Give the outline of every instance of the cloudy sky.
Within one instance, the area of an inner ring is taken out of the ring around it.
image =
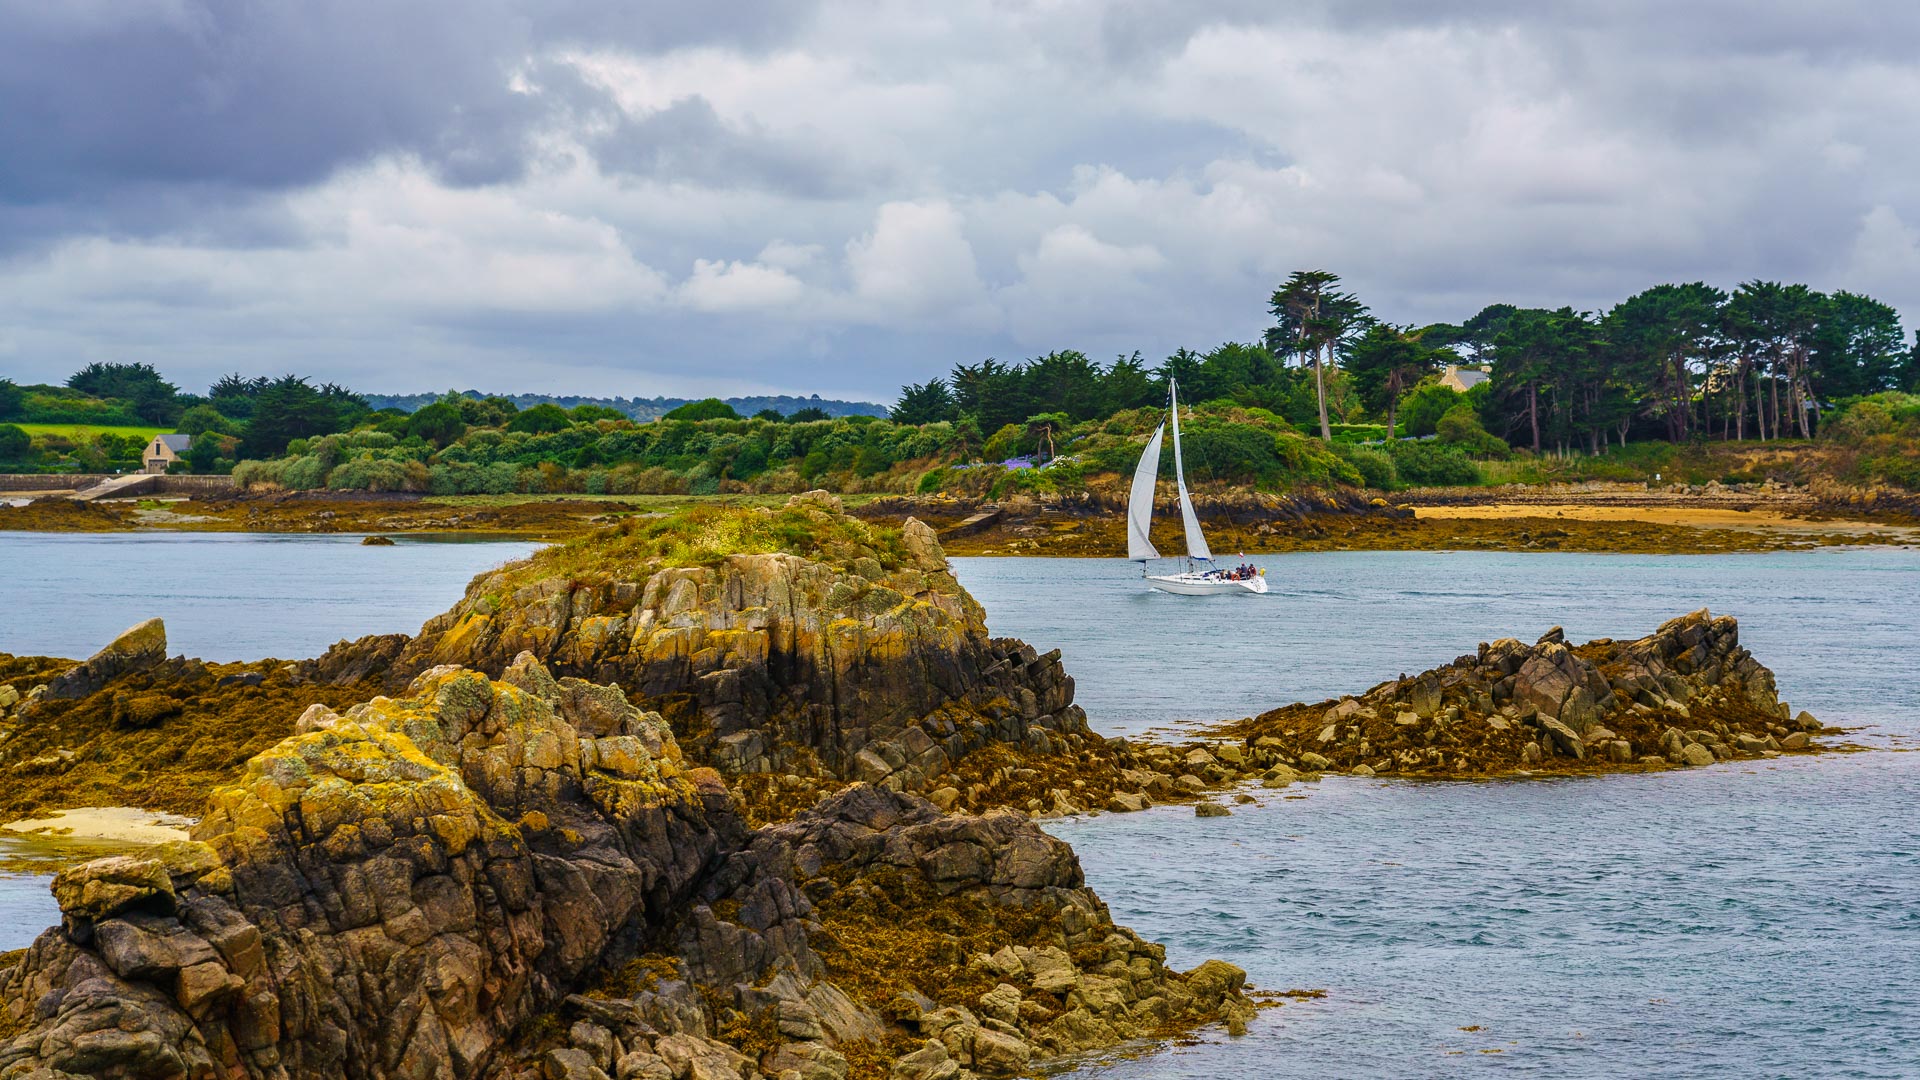
[[[1658,280],[1777,278],[1866,292],[1920,315],[1920,4],[1749,0],[1206,2],[951,0],[945,4],[744,0],[720,4],[473,0],[0,0],[0,374],[55,382],[87,360],[148,360],[194,391],[224,371],[313,373],[368,390],[478,389],[644,395],[785,391],[881,399],[956,362],[1078,348],[1100,358],[1253,338],[1265,325],[1265,296],[1291,268],[1341,272],[1380,316],[1400,323],[1462,318],[1492,301],[1599,308]]]

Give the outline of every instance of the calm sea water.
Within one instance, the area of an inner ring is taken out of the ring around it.
[[[456,601],[473,575],[536,550],[532,543],[491,541],[432,542],[399,537],[393,546],[362,547],[359,536],[182,533],[61,534],[0,532],[0,652],[86,658],[128,627],[155,616],[165,618],[171,652],[222,662],[273,657],[289,659],[317,656],[335,642],[374,633],[411,632]]]
[[[1176,808],[1056,823],[1118,920],[1166,944],[1177,966],[1217,955],[1244,966],[1261,987],[1325,989],[1328,997],[1262,1013],[1249,1034],[1083,1069],[1088,1078],[1176,1078],[1520,1074],[1581,1076],[1920,1076],[1920,755],[1899,751],[1920,746],[1920,554],[1853,550],[1727,557],[1362,553],[1268,557],[1269,597],[1173,598],[1145,592],[1128,563],[1029,559],[955,560],[996,631],[1062,650],[1095,727],[1112,735],[1239,716],[1296,699],[1316,700],[1444,662],[1494,636],[1532,637],[1558,623],[1574,638],[1641,635],[1668,617],[1703,606],[1740,617],[1744,642],[1778,672],[1784,695],[1880,751],[1642,776],[1523,783],[1421,784],[1334,778],[1269,794],[1225,819],[1198,819]],[[525,546],[360,548],[349,538],[0,536],[0,651],[82,654],[147,613],[167,616],[177,649],[214,658],[311,655],[338,637],[410,628],[455,600],[469,574],[524,552]],[[42,879],[0,876],[0,949],[20,946],[56,916]]]
[[[1898,751],[1920,746],[1920,554],[1853,550],[1725,558],[1353,552],[1262,558],[1276,592],[1266,597],[1175,598],[1146,592],[1126,563],[960,559],[959,576],[986,606],[994,631],[1061,648],[1095,728],[1111,734],[1238,716],[1297,699],[1317,700],[1444,662],[1494,636],[1532,637],[1558,623],[1574,638],[1642,635],[1667,617],[1704,606],[1740,617],[1743,642],[1778,673],[1783,695],[1882,751],[1587,780],[1459,784],[1331,779],[1274,792],[1220,820],[1173,808],[1055,823],[1118,920],[1169,946],[1170,964],[1227,958],[1267,989],[1322,988],[1328,997],[1263,1013],[1247,1035],[1081,1069],[1086,1078],[1423,1077],[1441,1075],[1889,1077],[1920,1074],[1920,755]]]

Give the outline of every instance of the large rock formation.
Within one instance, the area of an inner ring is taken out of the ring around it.
[[[1043,654],[1017,640],[989,638],[980,607],[955,580],[931,529],[910,519],[897,532],[844,516],[832,495],[795,496],[784,511],[711,508],[650,527],[682,530],[655,536],[634,524],[538,554],[527,562],[476,578],[457,607],[430,621],[390,664],[396,684],[435,664],[455,664],[495,673],[524,650],[561,673],[616,685],[671,718],[689,755],[729,776],[757,773],[867,781],[898,790],[925,790],[969,753],[992,744],[1048,749],[1089,739],[1057,651]],[[357,678],[371,667],[360,653],[392,643],[370,639],[322,657],[315,674],[343,671]],[[776,551],[749,551],[761,535],[778,540]]]
[[[450,667],[423,673],[402,700],[377,699],[340,716],[318,705],[300,719],[301,733],[251,761],[238,784],[215,791],[192,844],[76,867],[55,883],[65,920],[0,977],[0,1026],[21,1033],[0,1049],[0,1076],[25,1075],[30,1066],[105,1077],[244,1076],[469,1076],[479,1074],[515,1025],[538,1012],[595,968],[613,936],[670,919],[693,886],[745,834],[716,775],[684,771],[664,724],[628,705],[617,690],[554,680],[531,662],[512,666],[504,683]]]
[[[1657,767],[1809,749],[1808,733],[1822,729],[1819,722],[1780,703],[1773,674],[1739,644],[1737,620],[1702,610],[1666,622],[1652,635],[1629,642],[1601,639],[1570,647],[1556,627],[1531,646],[1510,638],[1481,644],[1476,654],[1419,675],[1380,684],[1356,698],[1289,706],[1220,729],[1259,764],[1358,772],[1445,776],[1527,771],[1588,771],[1613,767]]]
[[[0,1079],[216,1077],[715,1077],[884,1075],[893,1060],[918,1055],[927,1076],[1010,1075],[1036,1057],[1248,1014],[1239,970],[1214,962],[1184,976],[1166,970],[1160,950],[1113,925],[1068,848],[1021,815],[947,816],[920,798],[858,785],[789,823],[748,833],[719,774],[689,765],[661,717],[633,707],[619,689],[552,674],[525,654],[494,679],[448,665],[421,672],[400,698],[378,698],[340,713],[318,704],[299,717],[294,735],[250,761],[238,782],[214,792],[192,842],[82,865],[55,879],[64,921],[0,968]]]

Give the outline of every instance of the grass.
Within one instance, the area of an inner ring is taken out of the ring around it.
[[[24,430],[30,437],[43,436],[60,436],[79,441],[103,434],[111,434],[122,437],[136,437],[144,442],[151,440],[155,435],[174,431],[172,427],[158,426],[117,426],[68,423],[64,424],[45,424],[22,423],[14,425]]]
[[[730,555],[784,552],[845,567],[862,557],[872,557],[885,569],[896,569],[908,560],[899,529],[843,517],[823,517],[815,510],[732,505],[711,499],[661,518],[626,518],[617,525],[543,550],[508,572],[514,585],[555,577],[575,581],[612,581],[663,567],[714,566]]]

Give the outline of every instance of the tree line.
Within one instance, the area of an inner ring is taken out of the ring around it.
[[[1654,285],[1601,313],[1492,304],[1460,322],[1401,327],[1378,319],[1332,272],[1307,269],[1293,274],[1270,295],[1271,326],[1258,343],[1229,342],[1203,354],[1182,348],[1151,367],[1136,353],[1103,365],[1076,351],[1053,352],[1022,362],[958,363],[947,376],[902,387],[891,417],[898,423],[968,422],[989,433],[1009,424],[1028,425],[1055,411],[1076,422],[1164,402],[1172,380],[1191,403],[1227,399],[1242,406],[1265,408],[1330,440],[1335,416],[1346,422],[1377,417],[1393,438],[1404,398],[1449,365],[1476,367],[1491,375],[1488,389],[1472,396],[1477,418],[1495,435],[1538,452],[1599,451],[1635,438],[1669,440],[1810,438],[1835,401],[1914,386],[1920,375],[1920,337],[1908,343],[1897,312],[1886,303],[1852,292],[1821,293],[1805,285],[1751,280],[1728,292],[1701,282]]]

